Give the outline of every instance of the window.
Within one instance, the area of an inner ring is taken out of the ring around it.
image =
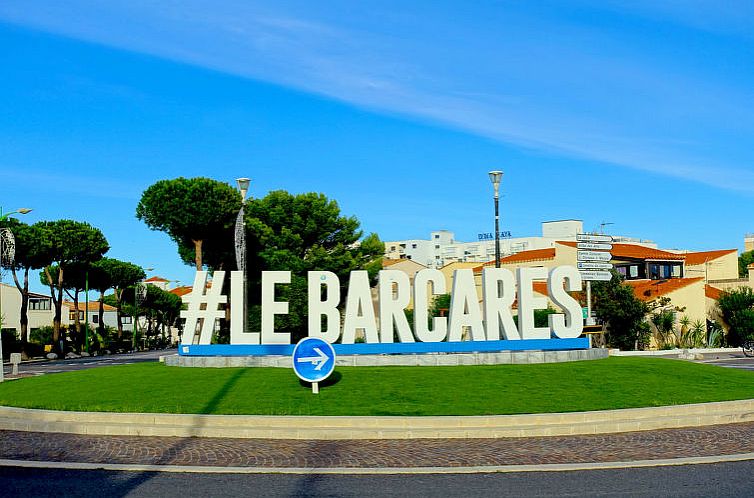
[[[415,244],[412,244],[412,249],[416,249],[417,248],[417,244],[413,243]]]
[[[96,324],[99,323],[99,316],[97,315],[93,315],[92,318],[92,322]]]
[[[132,322],[132,317],[130,316],[122,316],[122,324],[131,324]]]
[[[51,310],[51,300],[43,298],[29,298],[28,309],[31,310]]]
[[[439,249],[440,247],[440,245],[435,245],[435,249]]]
[[[439,234],[435,234],[434,237],[435,239],[439,239],[440,237],[440,235]]]

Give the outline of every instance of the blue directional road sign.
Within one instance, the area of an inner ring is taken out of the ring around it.
[[[327,378],[333,372],[335,365],[335,352],[331,344],[319,338],[312,337],[308,337],[299,341],[296,345],[292,355],[293,367],[296,374],[301,380],[314,383],[319,382]]]

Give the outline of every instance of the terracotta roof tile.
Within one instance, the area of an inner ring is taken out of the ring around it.
[[[555,248],[547,248],[545,249],[539,249],[524,251],[507,256],[500,259],[501,264],[506,264],[528,262],[532,261],[547,260],[553,259],[555,256]],[[482,267],[494,266],[495,262],[494,260],[483,263]],[[481,267],[474,270],[481,269]]]
[[[703,277],[693,277],[691,278],[675,278],[664,280],[626,280],[625,282],[633,288],[635,296],[639,299],[647,302],[675,291],[697,282],[703,281]]]
[[[401,259],[391,259],[383,258],[382,265],[383,268],[393,265],[405,260]]]
[[[180,286],[182,287],[177,287],[168,291],[169,292],[178,296],[181,296],[186,295],[192,292],[193,288],[192,286]]]
[[[685,253],[686,261],[686,265],[699,265],[732,253],[737,253],[737,249],[729,249],[727,250],[721,250],[698,252],[693,252]]]
[[[163,278],[158,276],[153,276],[155,277],[151,277],[148,279],[144,280],[144,282],[169,282],[169,280]]]
[[[534,281],[533,283],[532,281],[533,290],[538,293],[542,295],[547,296],[548,294],[547,282],[539,281]]]
[[[634,259],[657,260],[683,260],[685,255],[670,252],[635,244],[619,243],[613,243],[611,252],[613,259],[629,258]],[[572,241],[557,241],[558,244],[564,245],[570,247],[577,247],[577,243]]]
[[[714,287],[706,283],[705,288],[705,296],[714,300],[718,300],[723,292],[720,288]]]
[[[89,301],[89,311],[90,313],[99,311],[99,301]],[[78,302],[78,309],[81,311],[86,311],[86,302]],[[74,310],[74,303],[69,301],[64,301],[64,305],[70,309],[68,310]],[[104,311],[116,311],[116,308],[107,304],[104,304]]]
[[[656,260],[685,260],[684,255],[638,245],[621,243],[614,243],[611,252],[613,259],[629,258],[633,259]]]

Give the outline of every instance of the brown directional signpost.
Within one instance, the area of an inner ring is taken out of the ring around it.
[[[610,271],[614,266],[610,263],[612,256],[610,252],[612,248],[612,238],[610,235],[598,234],[577,234],[577,267],[581,274],[582,280],[586,281],[587,297],[587,305],[586,326],[594,325],[594,321],[591,310],[591,281],[608,281],[613,277]]]

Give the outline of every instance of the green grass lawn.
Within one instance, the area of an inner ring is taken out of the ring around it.
[[[287,368],[212,369],[169,367],[162,364],[141,364],[105,367],[17,380],[0,384],[0,404],[19,407],[89,411],[289,415],[475,415],[559,412],[670,405],[754,398],[754,372],[666,359],[630,357],[613,357],[602,360],[550,364],[440,367],[338,367],[316,396]]]

